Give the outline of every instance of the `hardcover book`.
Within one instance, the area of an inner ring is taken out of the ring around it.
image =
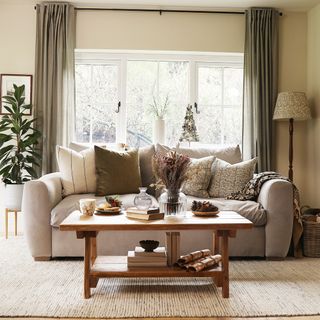
[[[150,208],[146,210],[142,210],[138,209],[135,207],[130,207],[126,209],[126,212],[142,214],[148,214],[155,213],[159,213],[160,211],[159,212],[159,207],[150,207]]]
[[[146,252],[142,247],[138,246],[136,246],[135,249],[135,256],[143,256],[160,257],[166,257],[166,252],[165,247],[159,247],[153,250],[153,252]]]
[[[144,220],[154,220],[163,219],[164,217],[164,213],[151,213],[149,214],[128,212],[127,210],[126,215],[129,218]]]

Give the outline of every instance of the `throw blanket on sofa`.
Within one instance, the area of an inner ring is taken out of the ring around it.
[[[254,176],[254,178],[250,180],[240,192],[233,193],[226,199],[231,199],[243,201],[250,200],[256,201],[258,197],[263,184],[267,181],[274,179],[280,179],[285,180],[291,182],[287,177],[282,176],[275,172],[263,172]],[[294,208],[293,217],[294,221],[293,226],[292,245],[293,243],[294,257],[301,257],[302,255],[301,239],[303,231],[303,227],[301,215],[300,204],[299,192],[296,186],[293,184],[293,195],[294,193],[293,202],[294,200],[293,207]]]

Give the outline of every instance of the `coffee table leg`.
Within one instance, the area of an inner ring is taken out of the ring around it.
[[[97,240],[96,236],[91,238],[91,267],[94,264],[97,257]],[[90,281],[90,288],[96,288],[99,280],[99,278],[91,276]]]
[[[85,235],[85,247],[84,266],[84,298],[86,299],[90,298],[91,294],[90,284],[90,280],[91,260],[91,238],[89,235]]]
[[[212,235],[213,239],[211,240],[213,241],[212,246],[213,254],[220,254],[220,239],[217,230],[215,230]],[[217,287],[222,287],[223,279],[222,274],[218,274],[213,277],[213,280]]]
[[[223,298],[229,298],[229,255],[228,244],[229,232],[227,231],[223,231],[222,236],[222,253],[221,251],[222,257],[222,268],[223,272],[222,289],[222,294]]]
[[[213,254],[219,254],[220,252],[220,243],[218,233],[218,231],[214,231],[213,234],[213,243],[212,247],[213,251]]]

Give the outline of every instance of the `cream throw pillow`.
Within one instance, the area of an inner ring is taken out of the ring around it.
[[[234,192],[241,191],[248,181],[253,178],[253,176],[257,160],[256,158],[238,163],[232,165],[220,159],[216,158],[212,166],[212,178],[209,189],[209,193],[210,197],[218,198],[222,198],[227,196]]]
[[[212,165],[216,157],[213,156],[197,159],[191,159],[191,162],[186,174],[187,177],[183,185],[182,190],[185,194],[203,198],[208,198],[209,196],[208,189],[211,178]]]
[[[93,148],[82,150],[84,151],[79,152],[66,148],[57,145],[56,150],[56,154],[60,173],[61,171],[61,176],[63,188],[63,195],[65,196],[73,194],[86,193],[95,193],[96,191],[95,157],[95,153]]]

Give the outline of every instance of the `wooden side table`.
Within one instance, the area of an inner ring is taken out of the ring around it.
[[[15,230],[14,231],[14,235],[17,236],[17,225],[18,219],[17,215],[19,211],[20,213],[20,209],[10,209],[6,208],[5,211],[5,238],[8,239],[8,224],[9,212],[14,212],[15,216],[14,225]]]

